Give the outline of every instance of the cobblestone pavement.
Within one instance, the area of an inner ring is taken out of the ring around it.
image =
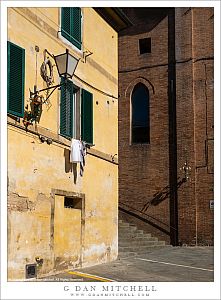
[[[150,249],[144,254],[116,260],[116,261],[91,267],[74,270],[69,271],[55,275],[46,277],[38,280],[43,281],[72,281],[89,282],[106,281],[129,282],[209,282],[213,281],[214,271],[213,273],[214,262],[213,247],[164,247],[159,249],[155,248]]]

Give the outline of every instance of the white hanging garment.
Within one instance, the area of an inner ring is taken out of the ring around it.
[[[80,141],[73,138],[72,137],[71,143],[70,160],[71,163],[77,163],[82,162],[82,156],[81,152],[82,146]]]

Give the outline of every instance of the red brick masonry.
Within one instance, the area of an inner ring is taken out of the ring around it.
[[[168,14],[171,9],[161,8],[123,8],[124,12],[133,23],[133,26],[121,32],[119,38],[119,183],[119,197],[120,205],[126,209],[137,213],[151,222],[149,224],[122,212],[124,219],[131,220],[169,243],[170,219],[169,142],[168,87]],[[177,167],[178,235],[180,244],[193,244],[204,245],[213,244],[213,211],[210,207],[210,201],[214,200],[213,191],[213,141],[214,137],[213,102],[213,61],[214,53],[213,42],[214,38],[213,25],[213,8],[175,8],[175,35],[176,97]],[[139,82],[145,84],[149,90],[150,96],[150,144],[131,144],[130,137],[131,94],[134,87]],[[151,37],[151,53],[139,55],[139,39]],[[189,179],[185,181],[185,175],[182,168],[186,162],[191,169]],[[137,212],[142,210],[142,214]]]

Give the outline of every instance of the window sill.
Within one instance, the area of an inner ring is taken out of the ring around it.
[[[83,44],[81,44],[81,49],[80,49],[76,46],[73,44],[67,39],[63,36],[62,37],[61,31],[58,31],[57,35],[58,35],[59,40],[60,40],[67,46],[77,53],[79,55],[82,57],[83,57]]]
[[[95,144],[84,142],[86,141],[82,141],[85,143],[86,147],[86,148],[90,149],[90,148],[95,146]]]
[[[13,113],[7,113],[8,118],[16,122],[16,123],[20,123],[20,119],[23,118],[18,116],[11,114]]]

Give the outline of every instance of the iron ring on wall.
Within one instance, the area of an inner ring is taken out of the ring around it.
[[[54,82],[53,73],[53,67],[52,63],[48,57],[47,59],[45,59],[41,66],[40,70],[41,72],[41,76],[45,82],[46,82],[48,86],[52,84]],[[48,75],[48,71],[49,69],[49,73]]]

